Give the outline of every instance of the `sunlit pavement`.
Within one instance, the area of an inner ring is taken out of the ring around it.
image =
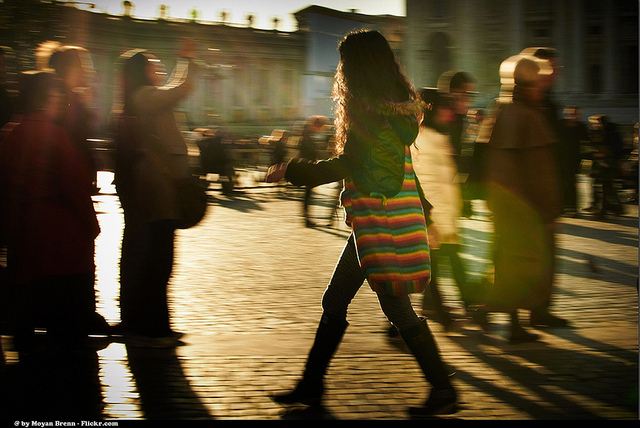
[[[100,394],[103,419],[208,419],[267,420],[294,419],[407,419],[406,407],[422,403],[429,389],[416,363],[399,340],[386,337],[387,323],[371,290],[365,284],[350,307],[349,328],[328,372],[326,398],[323,409],[286,409],[272,403],[267,395],[292,387],[300,375],[321,314],[320,299],[349,231],[340,221],[333,220],[331,227],[306,228],[302,220],[300,192],[292,188],[257,185],[245,175],[247,189],[226,197],[212,184],[210,211],[199,226],[178,233],[176,264],[170,286],[170,304],[174,329],[186,333],[183,345],[173,350],[128,349],[120,342],[110,342],[98,351]],[[541,337],[537,343],[511,345],[506,338],[507,319],[499,314],[492,317],[488,332],[466,319],[451,279],[441,279],[447,303],[459,320],[450,332],[430,322],[445,361],[457,371],[454,381],[460,395],[460,411],[446,418],[469,419],[638,419],[638,207],[627,203],[625,216],[597,222],[594,217],[562,218],[559,230],[557,287],[553,313],[568,319],[572,328],[536,330]],[[112,323],[118,323],[118,268],[122,215],[107,172],[101,176],[102,193],[95,198],[102,231],[97,241],[99,311]],[[491,221],[482,203],[473,203],[477,216],[461,220],[466,265],[471,278],[478,281],[489,267]],[[312,213],[317,223],[328,223],[335,189],[329,185],[316,191]],[[12,350],[4,350],[10,365],[15,363]],[[583,196],[589,183],[581,182]],[[417,311],[420,296],[414,296]]]

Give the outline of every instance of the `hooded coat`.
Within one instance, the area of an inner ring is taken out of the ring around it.
[[[562,211],[561,191],[555,146],[557,139],[539,107],[515,95],[513,103],[500,105],[487,148],[486,174],[487,180],[487,203],[494,216],[495,238],[494,260],[495,278],[487,292],[487,302],[492,309],[510,312],[518,308],[531,309],[545,305],[549,302],[553,283],[555,247],[553,224]]]

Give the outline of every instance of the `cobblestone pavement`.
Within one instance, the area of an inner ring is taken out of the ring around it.
[[[406,409],[423,401],[429,389],[414,359],[398,339],[386,337],[387,324],[373,292],[365,284],[350,307],[350,326],[328,372],[325,406],[320,409],[281,408],[270,401],[267,394],[290,388],[300,376],[320,315],[320,299],[349,231],[337,220],[329,227],[306,228],[302,222],[300,193],[296,189],[258,185],[228,197],[213,189],[209,214],[199,226],[178,233],[175,270],[170,285],[170,305],[175,329],[185,333],[184,345],[172,350],[132,349],[119,342],[105,343],[97,352],[93,395],[94,417],[108,419],[200,419],[223,420],[356,419],[386,420],[407,419]],[[446,302],[457,317],[456,327],[449,332],[430,322],[445,361],[457,370],[454,382],[460,393],[461,410],[446,418],[463,420],[638,419],[638,205],[628,205],[625,216],[598,221],[591,217],[563,218],[559,229],[557,288],[553,311],[570,320],[572,328],[537,330],[542,339],[535,343],[512,345],[505,339],[508,320],[497,313],[486,332],[465,318],[452,281],[448,277],[442,280]],[[121,212],[106,175],[102,194],[95,198],[102,230],[97,242],[99,309],[111,323],[119,322],[117,273],[122,223]],[[473,203],[477,216],[461,221],[466,266],[472,279],[479,280],[490,267],[491,220],[482,203]],[[312,214],[320,221],[332,216],[331,202],[337,190],[328,185],[316,191]],[[8,367],[17,366],[7,337],[3,338]],[[58,385],[69,381],[60,377]]]

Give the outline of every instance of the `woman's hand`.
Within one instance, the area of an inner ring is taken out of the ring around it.
[[[281,163],[272,166],[268,169],[266,177],[264,182],[272,183],[284,180],[285,174],[287,167],[287,163]]]

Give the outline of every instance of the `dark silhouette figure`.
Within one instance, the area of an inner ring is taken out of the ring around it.
[[[162,88],[157,60],[146,51],[131,51],[123,55],[124,107],[116,140],[116,161],[115,184],[124,212],[125,225],[122,244],[120,286],[121,329],[129,346],[156,347],[169,347],[178,345],[182,334],[171,329],[167,295],[167,286],[173,269],[175,232],[180,218],[174,181],[191,175],[186,144],[177,125],[173,108],[190,93],[193,87],[194,73],[192,61],[196,55],[196,48],[193,42],[185,41],[181,48],[178,61],[170,81]]]
[[[580,117],[580,109],[576,106],[567,106],[565,109],[565,116],[562,128],[564,135],[560,142],[561,146],[559,147],[562,178],[565,209],[569,215],[574,215],[578,213],[577,186],[577,176],[580,172],[583,148],[588,143],[589,137],[588,129],[585,123],[581,122]]]
[[[77,349],[85,346],[94,313],[94,241],[99,233],[99,227],[91,196],[90,173],[82,154],[69,138],[67,132],[57,124],[65,109],[65,91],[54,74],[46,72],[23,73],[21,95],[25,101],[25,114],[22,120],[2,142],[1,166],[3,197],[3,231],[6,238],[8,275],[15,292],[13,327],[15,348],[24,356],[37,351],[36,328],[46,327],[46,344],[56,349]]]
[[[308,118],[304,125],[299,143],[299,157],[308,161],[316,161],[318,158],[318,149],[314,134],[320,132],[324,122],[319,116],[314,116],[309,118]],[[303,215],[306,227],[314,227],[315,223],[309,218],[309,205],[311,200],[312,188],[311,186],[306,185],[303,199]]]
[[[15,107],[8,90],[7,90],[5,78],[6,74],[6,64],[7,48],[0,46],[0,128],[1,128],[10,121],[14,113]]]
[[[37,53],[39,61],[44,62],[41,66],[46,66],[53,69],[63,84],[67,103],[59,124],[67,131],[71,140],[82,154],[87,167],[90,171],[90,183],[95,194],[99,192],[97,181],[97,171],[93,156],[88,141],[94,129],[95,119],[91,113],[88,104],[91,96],[90,89],[90,76],[94,72],[90,57],[89,50],[76,46],[64,46],[54,42],[45,42],[40,47]],[[90,304],[94,306],[94,319],[91,326],[91,332],[95,334],[110,334],[110,327],[102,315],[95,311],[96,297],[95,289]]]
[[[621,177],[620,163],[623,155],[623,142],[615,124],[609,121],[606,115],[597,115],[589,118],[592,125],[592,137],[590,142],[592,165],[591,176],[594,180],[593,191],[593,205],[587,210],[597,215],[599,219],[604,219],[608,212],[620,216],[623,212],[623,206],[621,202],[614,182]]]
[[[511,342],[520,342],[536,340],[538,335],[523,330],[518,319],[518,309],[531,310],[531,326],[558,324],[562,321],[548,312],[554,276],[555,240],[555,223],[562,207],[560,182],[555,147],[557,139],[544,113],[543,98],[550,81],[548,77],[553,71],[547,61],[528,56],[520,55],[505,60],[500,69],[505,92],[499,103],[496,119],[488,144],[487,159],[487,204],[493,214],[495,235],[494,263],[495,279],[490,284],[486,298],[489,309],[511,313]]]
[[[202,131],[202,137],[198,142],[201,166],[204,173],[218,174],[222,185],[223,193],[228,194],[233,193],[236,177],[236,175],[232,160],[223,141],[223,134],[218,130],[213,130],[207,129]]]

